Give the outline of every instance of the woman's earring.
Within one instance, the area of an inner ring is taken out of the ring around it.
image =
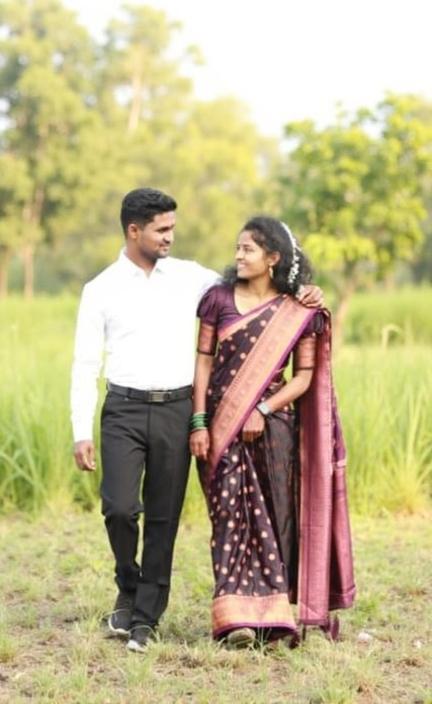
[[[272,280],[274,276],[273,266],[271,265],[269,265],[269,275]]]

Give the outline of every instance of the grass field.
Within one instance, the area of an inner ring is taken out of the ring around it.
[[[387,298],[376,294],[362,295],[354,299],[352,314],[347,323],[347,330],[363,340],[368,325],[379,331],[383,321],[406,320],[407,311],[411,311],[411,329],[421,331],[408,341],[400,337],[382,336],[370,333],[373,344],[346,344],[337,352],[334,362],[336,383],[349,455],[349,479],[351,502],[358,512],[373,514],[384,512],[412,512],[423,510],[429,505],[432,492],[432,368],[430,362],[430,345],[426,344],[425,306],[432,307],[432,289],[401,292],[400,309],[393,293]],[[77,302],[73,297],[41,298],[28,303],[16,298],[0,304],[2,390],[0,397],[0,511],[19,509],[36,512],[53,503],[76,502],[89,509],[97,502],[98,476],[84,477],[74,469],[72,458],[72,441],[69,417],[69,384],[74,324]],[[187,511],[192,510],[199,497],[191,492]]]
[[[107,638],[100,619],[110,608],[116,592],[112,580],[112,564],[101,518],[97,513],[48,512],[34,520],[18,516],[0,520],[0,700],[1,704],[47,703],[62,704],[187,704],[426,704],[432,703],[432,577],[430,516],[354,520],[354,529],[358,599],[355,609],[341,614],[342,640],[332,645],[319,632],[311,631],[303,645],[293,652],[284,644],[252,651],[230,651],[211,640],[209,611],[212,587],[208,546],[208,528],[200,506],[195,520],[183,521],[177,544],[171,603],[160,629],[160,640],[150,646],[144,657],[126,652],[124,643]]]
[[[335,378],[349,455],[348,472],[353,519],[358,597],[355,608],[341,615],[342,641],[332,645],[319,632],[311,631],[302,647],[291,652],[285,644],[244,652],[231,652],[210,639],[210,604],[212,587],[205,506],[193,471],[177,546],[171,602],[156,642],[143,657],[126,652],[124,644],[108,638],[101,624],[115,597],[110,554],[101,517],[96,512],[99,476],[80,473],[73,467],[68,401],[69,379],[76,298],[38,299],[28,304],[17,298],[0,304],[2,389],[0,399],[0,704],[130,704],[208,704],[432,704],[432,534],[431,530],[432,460],[432,371],[430,360],[432,288],[394,294],[363,294],[355,299],[346,328],[346,340],[335,356]]]

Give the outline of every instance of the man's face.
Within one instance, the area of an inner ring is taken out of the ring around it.
[[[143,226],[136,224],[129,225],[128,232],[128,238],[140,256],[151,261],[155,261],[160,258],[166,258],[169,254],[170,248],[174,240],[174,230],[176,221],[174,211],[171,211],[155,215],[152,221]]]

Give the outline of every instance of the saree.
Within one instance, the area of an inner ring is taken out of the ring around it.
[[[287,295],[280,295],[268,303],[221,326],[208,325],[202,315],[199,344],[199,351],[215,353],[215,331],[218,343],[207,393],[210,439],[209,459],[198,466],[212,526],[211,546],[215,585],[212,607],[212,625],[214,638],[221,638],[234,629],[244,627],[263,629],[269,639],[298,634],[298,624],[329,627],[331,609],[351,607],[355,594],[345,478],[345,450],[332,381],[330,355],[330,315],[322,310],[323,331],[316,336],[314,373],[309,389],[293,406],[286,407],[266,418],[263,435],[253,442],[242,441],[241,429],[255,405],[274,393],[284,384],[283,371],[293,350],[312,322],[317,310],[306,308]],[[296,619],[292,607],[296,602],[299,607]]]

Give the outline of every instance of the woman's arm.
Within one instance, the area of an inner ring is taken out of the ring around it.
[[[293,402],[305,393],[309,387],[312,379],[313,370],[305,369],[300,369],[295,371],[290,381],[272,396],[266,399],[265,403],[269,407],[271,414],[279,410],[288,404]]]
[[[206,401],[208,386],[214,358],[212,355],[200,353],[198,351],[196,360],[193,387],[193,413],[200,413],[206,411]]]
[[[281,409],[288,404],[294,401],[305,393],[309,387],[312,380],[314,366],[315,362],[316,340],[316,336],[314,334],[300,339],[294,351],[293,374],[291,380],[273,395],[267,398],[265,402],[270,414],[275,412]],[[251,441],[258,437],[264,431],[264,416],[258,409],[254,409],[247,420],[243,427],[242,437],[246,441]]]
[[[211,374],[216,346],[216,336],[215,329],[208,325],[201,322],[198,340],[198,346],[195,369],[193,388],[193,414],[202,413],[206,413],[206,405],[207,391]],[[191,432],[189,441],[191,454],[200,459],[207,459],[208,450],[210,442],[208,429],[200,429]]]
[[[312,334],[301,338],[294,349],[293,370],[293,375],[291,379],[283,388],[265,401],[272,413],[279,410],[288,404],[294,401],[305,393],[309,387],[312,380],[313,372],[315,364],[316,344],[316,335]]]

